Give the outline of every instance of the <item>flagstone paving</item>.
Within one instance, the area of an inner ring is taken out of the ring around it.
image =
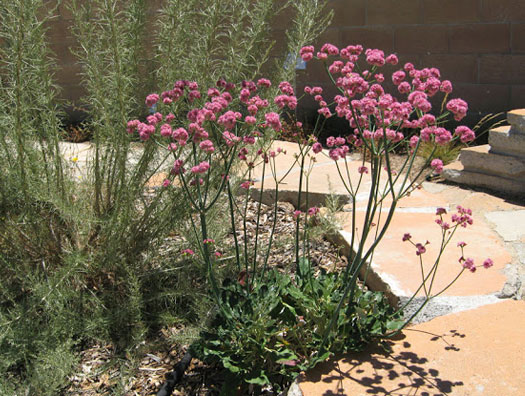
[[[506,300],[473,310],[439,317],[405,330],[401,336],[391,343],[392,352],[387,353],[379,349],[360,353],[340,356],[316,367],[300,379],[299,386],[303,396],[345,395],[350,396],[381,395],[433,395],[473,396],[477,395],[496,396],[521,396],[525,387],[525,338],[523,332],[525,324],[525,301]]]

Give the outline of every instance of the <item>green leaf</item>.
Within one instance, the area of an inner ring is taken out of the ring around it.
[[[400,320],[392,320],[387,322],[386,326],[388,330],[397,330],[401,329],[405,322],[406,321]]]
[[[232,364],[231,365],[231,360],[228,358],[224,358],[224,356],[222,359],[222,363],[224,367],[228,370],[233,373],[239,373],[241,370],[242,369],[238,367]]]
[[[270,382],[263,370],[259,370],[253,373],[252,373],[245,378],[245,382],[252,384],[263,386],[269,384]]]

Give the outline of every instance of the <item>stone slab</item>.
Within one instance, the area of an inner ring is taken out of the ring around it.
[[[507,112],[507,120],[511,127],[510,133],[515,134],[525,134],[525,109],[518,109]]]
[[[502,126],[491,130],[490,129],[488,141],[490,146],[490,153],[505,155],[510,155],[525,158],[525,134],[510,134],[510,126]]]
[[[432,213],[417,210],[413,211],[396,211],[389,227],[380,243],[375,249],[371,262],[374,284],[369,286],[376,290],[384,290],[380,287],[382,283],[389,285],[384,291],[391,292],[398,297],[409,297],[417,291],[422,282],[420,257],[425,277],[437,258],[441,241],[442,230],[435,222],[437,217]],[[476,265],[481,265],[485,259],[490,257],[494,262],[494,267],[487,270],[479,267],[475,273],[465,271],[455,283],[442,294],[448,296],[471,296],[495,294],[502,290],[507,280],[504,270],[506,266],[512,262],[512,256],[507,251],[499,236],[482,217],[474,217],[474,224],[466,229],[460,227],[453,236],[441,258],[438,270],[433,282],[430,294],[438,293],[446,287],[462,269],[458,261],[461,256],[461,249],[456,246],[459,241],[468,243],[463,254],[474,259]],[[351,215],[345,212],[343,220],[344,228],[341,235],[350,246],[352,231]],[[426,247],[426,253],[421,256],[416,256],[416,248],[409,242],[403,242],[402,238],[405,233],[410,233],[414,243],[430,242]],[[357,211],[356,216],[356,226],[359,235],[365,212]],[[376,221],[379,227],[383,224],[387,213],[383,213],[381,219]],[[369,247],[374,240],[369,237],[364,246]],[[450,212],[445,218],[451,225]],[[425,283],[428,289],[431,283],[429,278]],[[357,244],[355,240],[353,251],[357,251]],[[420,289],[417,295],[423,295],[424,290]]]
[[[516,211],[498,211],[490,212],[485,214],[486,219],[495,225],[495,229],[505,242],[510,242],[519,241],[525,243],[525,210],[520,210]]]
[[[357,396],[374,395],[405,395],[494,396],[498,395],[521,396],[525,387],[525,335],[523,331],[525,324],[525,301],[506,300],[501,302],[462,312],[440,317],[404,330],[401,336],[391,343],[392,352],[388,353],[378,349],[372,349],[364,352],[339,356],[314,368],[300,378],[299,385],[304,396],[335,395]]]
[[[499,192],[505,192],[518,195],[525,194],[525,180],[521,180],[511,179],[499,176],[489,175],[479,172],[468,171],[464,169],[460,162],[456,161],[457,162],[447,165],[444,169],[442,175],[448,181],[456,183],[485,188]]]
[[[329,195],[340,197],[342,204],[349,201],[348,187],[352,189],[363,192],[366,196],[371,184],[371,178],[369,174],[360,175],[358,169],[363,163],[349,158],[335,162],[324,151],[317,154],[310,152],[304,168],[309,176],[303,175],[302,192],[308,191],[308,206],[321,206]],[[276,158],[276,170],[274,175],[269,164],[265,165],[264,173],[262,165],[258,165],[254,170],[252,176],[255,180],[253,196],[258,199],[258,192],[264,180],[264,189],[262,201],[269,204],[274,200],[277,183],[279,191],[279,199],[290,203],[297,207],[301,168],[296,158],[300,151],[299,146],[295,143],[280,141],[275,141],[272,145],[272,151],[279,147],[286,151],[286,154],[279,154]],[[301,206],[303,210],[306,200],[306,193],[303,193]],[[382,177],[380,182],[383,187],[387,181],[386,177]],[[344,182],[341,177],[340,172],[343,176]]]
[[[523,158],[512,156],[496,154],[490,152],[490,147],[488,144],[479,146],[465,148],[461,150],[459,159],[464,167],[465,171],[484,173],[490,175],[500,176],[511,179],[520,179],[525,180],[525,157]]]

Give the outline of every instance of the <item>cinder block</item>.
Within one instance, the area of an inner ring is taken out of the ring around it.
[[[402,53],[413,54],[419,53],[423,54],[448,53],[448,29],[446,26],[436,25],[430,26],[405,26],[396,28],[395,35],[395,50]]]
[[[525,193],[525,181],[516,179],[509,179],[504,177],[487,174],[479,172],[469,171],[465,170],[461,164],[458,162],[446,166],[442,174],[446,180],[455,183],[481,187],[500,192],[509,192],[515,194],[521,194]]]
[[[419,0],[368,0],[367,19],[367,25],[390,25],[413,24],[418,24],[422,22],[420,11]]]
[[[366,22],[366,8],[367,0],[337,0],[333,1],[329,1],[327,6],[334,10],[334,16],[332,22],[331,27],[336,28],[342,28],[354,26],[363,26]]]
[[[465,148],[461,150],[459,158],[466,171],[480,172],[486,174],[500,176],[511,179],[520,179],[525,181],[525,158],[507,155],[496,154],[490,152],[490,145],[485,145]]]
[[[447,79],[454,83],[477,83],[478,79],[478,69],[477,56],[472,54],[468,55],[452,54],[441,54],[437,55],[422,55],[422,61],[423,67],[435,67],[440,70],[442,79]]]
[[[457,23],[476,22],[480,20],[480,16],[481,0],[423,0],[422,9],[423,7],[423,21],[427,24],[444,24]]]
[[[450,26],[450,51],[454,53],[508,53],[510,50],[510,29],[509,24],[471,24],[467,25]]]
[[[525,21],[525,8],[523,0],[483,0],[482,5],[481,14],[482,20],[489,21]]]
[[[461,98],[468,102],[469,106],[469,113],[493,113],[503,111],[507,111],[509,107],[510,86],[503,84],[466,84],[460,83],[456,84],[452,81],[454,90],[450,98]]]
[[[487,84],[493,83],[500,84],[525,84],[525,55],[483,55],[480,60],[480,83]]]
[[[367,48],[376,48],[384,50],[386,52],[391,52],[393,49],[393,29],[388,27],[363,27],[359,28],[349,28],[341,30],[341,34],[342,42],[345,46],[350,45],[360,44]]]
[[[511,26],[511,49],[512,53],[521,53],[525,52],[525,23],[513,23]],[[524,5],[525,8],[525,2]]]

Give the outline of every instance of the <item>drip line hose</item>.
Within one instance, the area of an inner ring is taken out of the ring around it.
[[[190,353],[189,349],[184,356],[181,361],[176,364],[173,371],[166,375],[166,380],[158,392],[156,396],[170,396],[172,393],[175,387],[181,380],[192,359],[191,351]]]

